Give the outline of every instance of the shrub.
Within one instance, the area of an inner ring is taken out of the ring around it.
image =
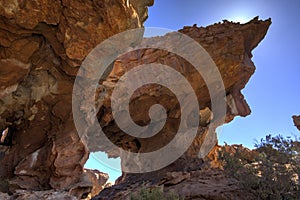
[[[146,189],[148,188],[143,187],[136,193],[131,195],[130,199],[133,200],[184,200],[177,195],[173,193],[164,194],[160,187],[150,188]]]
[[[300,169],[299,162],[300,164],[300,143],[298,137],[293,140],[290,137],[284,138],[281,135],[273,137],[269,134],[265,139],[261,139],[260,143],[255,144],[255,150],[253,150],[256,154],[251,161],[245,159],[239,148],[234,153],[226,152],[224,146],[219,155],[223,163],[224,169],[227,174],[237,179],[245,189],[254,190],[260,199],[272,199],[276,200],[287,199],[299,199],[300,197],[299,181]]]

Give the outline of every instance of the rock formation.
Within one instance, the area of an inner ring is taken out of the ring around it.
[[[185,27],[178,31],[189,36],[202,45],[208,52],[216,64],[222,76],[226,92],[227,105],[226,122],[230,122],[235,116],[246,116],[250,114],[250,109],[241,92],[244,87],[255,70],[255,66],[251,60],[252,56],[251,52],[259,43],[264,37],[271,22],[270,20],[262,21],[256,18],[245,24],[234,23],[226,21],[206,27]],[[108,199],[105,197],[126,198],[130,192],[140,188],[146,179],[148,188],[154,185],[163,186],[165,191],[173,188],[180,194],[190,199],[201,196],[204,199],[242,199],[242,193],[239,188],[232,189],[237,193],[233,196],[221,195],[222,189],[227,190],[225,185],[230,183],[220,186],[221,190],[215,190],[215,196],[210,192],[209,185],[203,186],[200,177],[194,174],[211,173],[212,177],[214,172],[205,170],[214,167],[219,167],[219,163],[216,159],[218,146],[214,147],[205,159],[198,159],[198,153],[208,129],[208,124],[204,125],[200,124],[197,136],[192,144],[186,152],[180,158],[170,165],[158,171],[140,174],[132,174],[124,173],[118,180],[116,185],[101,192],[95,199]],[[170,104],[170,99],[161,94],[168,94],[168,91],[164,91],[157,86],[149,86],[139,90],[130,103],[133,105],[130,110],[130,114],[136,121],[143,125],[149,123],[148,112],[149,104],[158,103],[165,106],[167,113],[170,113],[171,123],[166,123],[164,127],[160,133],[148,139],[138,139],[124,134],[116,125],[113,120],[109,100],[104,100],[102,106],[102,112],[98,115],[100,123],[103,125],[106,135],[116,144],[131,151],[140,153],[153,151],[153,148],[160,148],[174,137],[173,133],[177,126],[179,117],[178,112],[178,102],[174,101],[174,104]],[[135,66],[147,63],[157,62],[171,66],[185,75],[197,93],[201,110],[209,108],[210,99],[207,89],[203,80],[195,75],[197,72],[191,65],[181,58],[171,53],[153,49],[133,51],[118,58],[111,73],[106,80],[102,84],[104,88],[99,96],[110,97],[113,88],[117,80],[126,72]],[[180,190],[190,184],[205,187],[198,193],[190,188],[186,193]],[[178,180],[177,186],[170,187],[167,180],[165,184],[160,181],[167,179],[170,174],[177,174],[175,178],[170,178],[170,183]],[[162,38],[150,38],[152,43],[158,42]],[[226,179],[221,172],[216,172],[222,179]],[[119,156],[113,152],[107,151],[112,156]],[[189,178],[195,176],[198,178]]]
[[[147,17],[147,7],[153,4],[153,0],[118,0],[90,1],[64,0],[60,1],[38,0],[36,1],[0,1],[0,128],[1,132],[0,159],[0,192],[14,193],[24,199],[30,198],[34,195],[43,198],[44,196],[63,195],[67,198],[79,198],[89,194],[95,195],[100,191],[107,179],[107,175],[94,171],[84,171],[83,166],[87,159],[90,151],[102,150],[112,157],[121,157],[124,166],[125,158],[113,149],[107,149],[103,146],[97,146],[97,140],[87,140],[88,147],[80,140],[74,124],[72,112],[72,89],[79,67],[90,51],[98,44],[107,38],[128,29],[142,27]],[[132,174],[124,173],[117,185],[103,191],[96,199],[127,198],[129,188],[138,188],[145,179],[149,186],[157,184],[164,185],[166,190],[178,190],[189,187],[194,183],[196,188],[209,184],[211,188],[206,190],[206,196],[201,196],[202,192],[191,189],[182,190],[184,196],[204,198],[211,197],[214,187],[221,187],[218,193],[226,199],[233,199],[228,193],[235,180],[227,180],[219,170],[203,170],[212,166],[218,166],[215,156],[216,147],[204,158],[199,158],[198,154],[204,139],[208,134],[208,127],[211,121],[219,118],[218,114],[211,112],[211,102],[207,87],[203,79],[188,61],[170,52],[152,48],[140,49],[134,44],[133,51],[117,57],[106,76],[101,79],[97,99],[101,103],[97,117],[107,137],[116,145],[130,152],[145,153],[161,148],[175,136],[180,120],[180,107],[174,95],[167,89],[154,84],[140,88],[133,96],[129,106],[132,119],[141,126],[149,124],[148,110],[154,103],[163,105],[168,114],[167,122],[160,133],[148,139],[138,138],[127,135],[117,126],[112,115],[110,98],[115,84],[127,71],[141,64],[160,63],[170,66],[186,77],[196,93],[199,105],[200,126],[197,130],[197,135],[190,147],[177,161],[158,171],[142,174]],[[246,116],[250,114],[250,109],[241,92],[255,70],[251,52],[264,37],[271,22],[270,20],[262,21],[256,18],[245,24],[234,23],[226,21],[206,27],[185,27],[178,31],[193,39],[204,47],[215,63],[223,79],[226,94],[227,110],[225,121],[229,122],[236,116]],[[162,37],[144,39],[147,44],[159,43]],[[238,187],[232,187],[236,194],[235,198],[241,197],[243,193]],[[84,88],[80,95],[93,101]],[[65,190],[69,193],[56,194],[52,189]],[[27,192],[30,190],[50,190],[47,192]],[[193,124],[195,119],[193,115],[187,122]],[[137,163],[127,163],[129,168]],[[221,179],[219,185],[214,182]],[[165,46],[171,45],[166,42]]]
[[[199,100],[199,106],[202,111],[210,106],[210,97],[204,81],[192,65],[185,60],[169,52],[155,49],[139,50],[133,51],[118,58],[111,73],[108,77],[102,84],[99,96],[105,97],[101,100],[102,104],[98,116],[100,123],[106,134],[114,143],[131,151],[140,152],[148,152],[153,150],[151,144],[156,144],[155,148],[158,148],[169,139],[161,140],[161,135],[165,135],[166,138],[171,137],[180,116],[178,109],[178,104],[167,91],[157,86],[141,87],[138,92],[134,94],[130,103],[130,113],[133,119],[143,125],[149,123],[148,110],[152,104],[157,103],[164,105],[167,111],[170,115],[171,122],[166,124],[160,134],[148,140],[138,139],[127,136],[120,130],[114,122],[111,110],[111,103],[109,99],[113,89],[118,79],[126,72],[136,66],[148,63],[161,63],[172,67],[177,70],[185,76],[196,92]],[[216,64],[221,74],[225,86],[227,102],[227,109],[226,122],[230,122],[235,116],[246,116],[250,114],[250,109],[243,96],[240,91],[244,88],[249,79],[256,69],[251,59],[252,55],[251,52],[259,43],[264,37],[270,24],[270,20],[261,21],[256,18],[246,24],[232,23],[228,22],[221,24],[216,24],[205,28],[201,27],[185,27],[178,32],[188,35],[202,45],[210,55]],[[159,38],[149,38],[145,43],[157,43],[163,39]],[[114,156],[114,152],[107,152]],[[166,42],[165,46],[171,45]],[[202,141],[199,137],[197,141]],[[203,124],[202,128],[207,127]]]
[[[13,199],[24,200],[30,199],[30,200],[49,199],[53,199],[74,200],[78,199],[78,198],[74,196],[69,194],[68,192],[64,191],[46,190],[48,191],[38,191],[20,190],[16,190],[13,195],[9,196],[9,195],[4,193],[0,193],[0,199],[3,200],[9,200]]]
[[[170,192],[176,194],[185,199],[213,200],[225,199],[228,200],[236,200],[257,199],[255,193],[251,193],[239,187],[239,184],[236,179],[226,176],[222,170],[218,169],[207,169],[203,170],[199,170],[188,172],[170,172],[166,174],[159,179],[157,183],[145,181],[142,185],[141,182],[137,183],[133,181],[119,184],[110,188],[104,189],[100,194],[100,195],[92,199],[110,200],[108,199],[127,199],[132,194],[138,191],[143,186],[148,188],[159,187],[166,193]]]
[[[147,17],[147,7],[153,4],[152,0],[135,1],[117,0],[93,1],[61,0],[13,1],[1,1],[0,1],[0,117],[0,131],[8,133],[1,138],[0,153],[0,180],[9,180],[9,191],[13,192],[17,189],[43,190],[48,189],[70,189],[76,187],[82,176],[84,164],[88,158],[88,151],[79,138],[73,123],[71,108],[71,103],[73,83],[79,67],[85,57],[98,43],[111,36],[125,30],[142,26]]]
[[[300,130],[300,116],[293,116],[294,125]]]

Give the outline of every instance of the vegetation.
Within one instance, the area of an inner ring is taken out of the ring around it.
[[[140,189],[136,194],[132,194],[130,198],[132,200],[183,200],[176,194],[172,193],[164,194],[161,188],[160,187],[150,188],[148,188],[148,189],[144,187]]]
[[[239,148],[235,149],[235,152],[226,152],[226,145],[220,152],[220,157],[223,162],[224,169],[227,174],[237,179],[242,185],[246,189],[253,191],[257,194],[258,199],[286,200],[293,199],[300,199],[299,174],[300,176],[300,142],[298,137],[293,140],[290,137],[284,138],[281,135],[273,137],[269,134],[265,139],[261,139],[261,141],[255,145],[255,150],[251,151],[252,156],[245,157],[243,149]]]

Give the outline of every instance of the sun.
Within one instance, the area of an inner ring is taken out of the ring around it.
[[[245,23],[249,22],[253,17],[252,17],[245,15],[235,15],[230,17],[226,20],[236,22]]]
[[[227,20],[230,21],[244,23],[248,22],[256,16],[257,16],[256,11],[255,13],[253,9],[250,4],[250,6],[246,6],[242,4],[238,4],[225,11],[225,15]]]

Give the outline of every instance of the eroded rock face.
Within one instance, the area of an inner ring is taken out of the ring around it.
[[[35,191],[21,190],[17,190],[12,196],[2,193],[0,193],[0,196],[2,200],[9,200],[13,199],[20,200],[25,200],[29,199],[34,200],[44,199],[53,200],[57,199],[68,200],[77,200],[78,198],[72,195],[65,191],[57,191],[53,190],[41,191]]]
[[[94,170],[84,169],[84,173],[88,182],[90,182],[90,185],[87,185],[89,189],[90,188],[92,189],[89,191],[88,192],[90,196],[91,197],[95,196],[102,190],[103,190],[106,185],[106,183],[109,177],[108,174],[101,172],[97,170]]]
[[[147,16],[147,7],[154,3],[150,0],[119,0],[89,1],[65,0],[59,1],[39,0],[30,2],[9,1],[0,1],[0,106],[0,128],[2,132],[0,150],[0,178],[8,180],[2,192],[13,192],[18,189],[39,190],[60,189],[69,190],[72,197],[79,198],[88,192],[98,193],[104,183],[89,172],[83,173],[83,166],[88,157],[88,148],[81,142],[74,125],[71,105],[73,84],[79,67],[87,55],[98,43],[115,34],[131,28],[141,27]],[[176,132],[180,118],[178,102],[168,90],[157,85],[149,85],[141,88],[134,94],[130,103],[130,113],[133,119],[142,126],[149,123],[148,108],[154,104],[163,104],[168,114],[168,121],[161,132],[149,139],[134,138],[125,134],[117,127],[112,116],[109,98],[117,81],[129,70],[141,64],[158,63],[170,66],[183,74],[190,83],[196,93],[199,103],[200,126],[193,144],[178,160],[162,170],[142,175],[125,174],[118,180],[119,184],[133,184],[129,180],[134,180],[136,187],[140,186],[143,180],[156,181],[165,181],[166,185],[176,185],[189,179],[193,176],[198,177],[199,170],[205,168],[205,162],[212,158],[199,159],[198,154],[204,138],[207,134],[210,121],[221,117],[211,112],[209,94],[204,81],[192,65],[185,60],[169,52],[151,49],[136,50],[121,56],[113,63],[109,76],[101,80],[98,96],[101,102],[100,111],[97,116],[104,131],[110,140],[123,149],[133,152],[145,153],[160,148],[170,141]],[[215,62],[224,82],[227,104],[226,122],[230,122],[235,116],[247,116],[251,112],[241,92],[255,70],[251,52],[264,37],[271,22],[270,20],[262,21],[256,18],[246,24],[231,23],[227,21],[204,28],[192,27],[184,27],[180,32],[189,36],[202,45]],[[112,157],[120,156],[125,161],[118,151],[108,150],[89,141],[89,150],[104,150]],[[160,37],[145,39],[146,43],[160,43]],[[85,89],[79,95],[85,96]],[[129,168],[135,162],[127,163]],[[193,123],[193,115],[188,121]],[[193,182],[186,182],[187,186]],[[164,45],[170,45],[167,41]]]
[[[182,198],[187,199],[212,200],[244,200],[249,199],[253,200],[257,199],[255,193],[250,192],[240,187],[238,181],[225,175],[224,171],[217,169],[208,169],[204,170],[199,170],[188,172],[169,172],[162,176],[154,183],[146,180],[143,182],[134,182],[132,179],[132,182],[125,182],[112,187],[104,189],[99,195],[93,198],[95,200],[124,199],[129,199],[131,195],[139,191],[143,187],[151,189],[152,188],[159,187],[166,195],[170,192],[178,195]]]
[[[160,148],[173,138],[179,123],[178,103],[167,90],[155,85],[149,85],[138,90],[132,97],[130,113],[133,119],[142,126],[149,123],[148,111],[149,107],[155,103],[162,104],[170,115],[168,116],[170,120],[164,127],[160,133],[148,139],[142,139],[131,137],[123,133],[116,125],[112,117],[109,98],[117,80],[124,74],[135,66],[147,63],[152,63],[156,62],[170,66],[182,73],[189,81],[197,93],[200,107],[200,116],[202,111],[203,115],[208,115],[207,119],[211,118],[211,115],[205,114],[210,106],[210,100],[208,92],[203,79],[197,75],[197,71],[187,62],[171,53],[155,49],[147,49],[134,51],[118,58],[110,75],[102,84],[105,89],[101,90],[99,96],[104,98],[101,111],[98,118],[107,136],[116,144],[132,152],[144,153],[153,151],[153,148]],[[205,28],[191,27],[184,27],[180,32],[189,36],[201,44],[208,52],[216,64],[222,76],[226,92],[227,111],[226,115],[225,122],[229,122],[236,116],[246,116],[250,114],[250,109],[241,92],[244,87],[255,70],[254,64],[251,60],[252,56],[251,52],[259,43],[264,37],[271,23],[270,20],[262,21],[256,18],[245,24],[234,23],[226,21]],[[219,186],[224,190],[214,196],[210,189],[205,187],[199,194],[196,194],[198,189],[191,189],[192,185],[197,185],[202,188],[202,182],[196,179],[185,186],[179,183],[187,179],[193,179],[191,174],[204,173],[200,171],[212,167],[220,167],[216,157],[215,151],[218,151],[218,147],[213,148],[206,158],[202,159],[198,157],[199,150],[208,131],[208,123],[202,123],[200,118],[200,126],[198,129],[198,134],[189,148],[178,160],[166,167],[160,170],[152,172],[140,174],[132,174],[124,173],[117,181],[117,185],[107,189],[100,193],[95,199],[104,199],[108,196],[126,200],[129,191],[139,188],[145,180],[149,181],[150,186],[157,185],[162,177],[170,177],[166,183],[171,183],[176,182],[175,190],[181,191],[182,188],[190,188],[182,195],[192,199],[200,196],[203,199],[241,199],[243,196],[243,192],[237,192],[235,196],[226,195],[226,186]],[[161,41],[159,37],[157,38],[151,38],[145,42],[153,43]],[[115,151],[107,151],[112,156],[121,156]],[[183,172],[186,172],[177,177],[171,177]],[[130,186],[131,189],[122,189]],[[224,177],[224,182],[229,181]],[[93,146],[92,140],[89,145]],[[102,149],[99,146],[94,148]],[[133,161],[132,164],[138,164]],[[167,46],[168,42],[163,45]],[[202,193],[206,195],[201,196]]]
[[[71,108],[71,98],[74,78],[82,61],[89,52],[99,43],[110,36],[131,28],[141,27],[147,16],[147,7],[153,4],[153,0],[133,1],[120,0],[88,1],[66,0],[8,1],[0,0],[0,124],[0,130],[7,134],[1,138],[0,153],[0,179],[8,179],[12,190],[21,189],[41,190],[48,189],[70,189],[79,182],[83,171],[83,166],[89,156],[86,148],[81,142],[73,123]]]
[[[84,198],[87,199],[92,199],[90,198],[96,195],[104,188],[107,181],[109,177],[108,174],[100,172],[101,171],[96,170],[84,169],[84,171],[81,176],[79,181],[75,184],[72,187],[69,191],[69,194],[76,197],[78,199]]]
[[[293,120],[296,127],[300,130],[300,116],[293,116]]]
[[[178,102],[172,93],[165,88],[158,85],[148,85],[141,88],[131,96],[130,106],[130,114],[133,120],[140,125],[147,125],[150,120],[147,112],[152,104],[162,104],[168,114],[168,120],[162,130],[156,135],[150,138],[144,139],[132,137],[126,134],[121,130],[117,126],[112,115],[110,98],[116,83],[122,75],[135,67],[143,64],[158,63],[170,66],[184,75],[196,92],[200,108],[200,125],[197,136],[193,144],[178,162],[176,167],[180,170],[185,169],[190,169],[195,159],[197,160],[199,149],[208,130],[209,119],[212,118],[217,121],[218,116],[209,114],[210,102],[210,97],[204,81],[195,68],[185,60],[169,52],[157,49],[139,49],[120,56],[114,64],[112,72],[102,84],[98,95],[101,100],[100,112],[98,114],[98,118],[104,131],[113,143],[129,151],[142,153],[156,150],[162,147],[170,141],[176,133],[180,119],[180,107]],[[225,121],[229,122],[236,116],[246,116],[250,114],[250,109],[241,92],[244,87],[255,70],[255,66],[251,60],[252,55],[251,52],[259,43],[264,37],[271,22],[270,20],[262,21],[256,18],[246,24],[226,22],[212,25],[205,28],[191,27],[185,27],[178,31],[189,36],[202,45],[210,55],[216,64],[223,80],[226,92],[227,104],[227,112]],[[102,148],[96,138],[91,137],[87,143],[91,149],[96,151],[105,149],[105,144]],[[164,41],[163,46],[173,45],[164,40],[160,37],[150,38],[145,40],[146,44],[153,44]],[[120,156],[117,151],[106,150],[110,156]],[[166,35],[162,38],[167,38],[170,36]],[[193,122],[193,117],[188,119]]]
[[[233,156],[238,152],[249,163],[253,163],[254,158],[258,156],[258,152],[244,147],[241,145],[232,145],[218,146],[218,145],[208,154],[209,162],[203,163],[200,170],[182,171],[174,171],[170,170],[166,171],[161,170],[153,174],[160,174],[154,178],[148,178],[151,177],[144,174],[135,176],[123,176],[123,180],[120,178],[118,183],[114,186],[110,188],[106,188],[98,195],[93,198],[95,200],[122,199],[129,199],[131,195],[137,193],[142,188],[146,188],[150,190],[154,188],[159,188],[164,194],[173,193],[185,199],[217,200],[235,200],[245,199],[256,200],[257,196],[256,191],[248,188],[246,189],[242,186],[240,182],[234,178],[229,176],[224,169],[224,163],[220,162],[220,155],[222,158],[222,153],[225,152]]]

